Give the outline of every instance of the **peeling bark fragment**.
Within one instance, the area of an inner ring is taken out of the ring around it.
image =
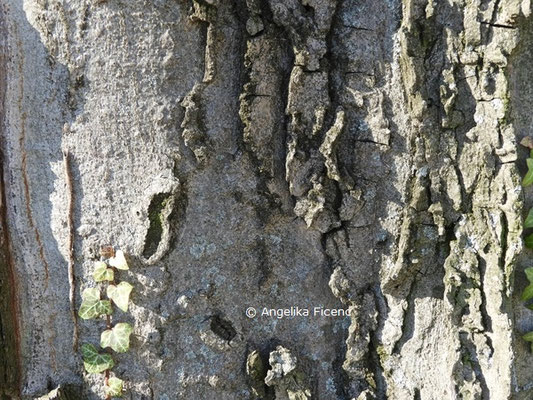
[[[373,332],[377,327],[377,315],[375,301],[372,293],[365,293],[350,303],[351,324],[348,330],[348,337],[346,340],[346,357],[342,367],[352,379],[352,385],[356,388],[355,392],[363,392],[367,384],[375,389],[375,381],[374,372],[371,368],[368,350]],[[368,392],[372,393],[372,389],[367,389]],[[365,387],[361,383],[366,382]]]
[[[269,0],[274,20],[279,25],[285,27],[290,34],[295,50],[295,64],[301,66],[310,71],[315,71],[319,70],[322,57],[326,54],[327,48],[325,39],[330,27],[336,4],[334,0],[300,2],[296,0],[285,1],[275,0]]]
[[[338,109],[334,125],[326,132],[324,141],[323,142],[319,149],[322,154],[325,158],[325,163],[328,178],[341,183],[341,178],[337,164],[336,149],[336,145],[338,137],[341,134],[344,127],[344,111]]]
[[[331,183],[326,181],[324,184],[320,182],[314,182],[312,189],[308,191],[306,197],[298,200],[294,209],[296,215],[303,218],[308,227],[315,229],[323,233],[327,232],[335,228],[340,226],[340,222],[338,218],[337,214],[330,201],[335,198],[335,189]]]
[[[338,298],[345,304],[347,304],[353,295],[353,284],[349,281],[344,272],[342,267],[336,267],[333,272],[330,278],[329,282],[329,286],[334,295]]]
[[[193,0],[192,5],[192,10],[190,11],[189,18],[192,21],[199,21],[211,23],[216,19],[216,8],[208,1],[203,1]]]
[[[275,387],[276,399],[285,400],[304,400],[311,399],[311,392],[309,388],[308,379],[302,371],[300,371],[297,365],[297,358],[293,355],[291,351],[281,346],[277,346],[276,350],[272,351],[269,357],[270,369],[265,378],[266,385]]]

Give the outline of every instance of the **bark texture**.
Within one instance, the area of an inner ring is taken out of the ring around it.
[[[79,306],[81,290],[92,284],[91,269],[101,246],[113,244],[130,255],[129,281],[135,286],[130,313],[115,316],[135,326],[131,352],[116,356],[115,374],[127,381],[126,399],[397,399],[530,399],[533,395],[532,355],[520,336],[533,328],[533,317],[514,292],[527,284],[521,270],[533,264],[521,243],[524,198],[519,173],[527,153],[516,144],[533,126],[532,22],[529,0],[126,0],[0,0],[0,124],[2,159],[0,249],[0,391],[5,397],[35,399],[60,385],[76,393],[73,398],[102,399],[103,377],[83,373],[80,354],[72,349],[75,323],[82,342],[97,343],[105,322],[73,321],[69,296],[69,219],[74,223],[75,308]],[[345,318],[247,318],[246,307],[288,308],[348,308],[352,314]],[[64,172],[63,152],[69,152],[71,191]]]

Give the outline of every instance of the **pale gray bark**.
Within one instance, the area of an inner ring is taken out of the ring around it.
[[[74,322],[70,314],[68,263],[68,197],[62,152],[70,152],[74,199],[76,306],[82,289],[92,284],[91,268],[101,246],[112,243],[130,256],[131,271],[123,276],[135,286],[130,313],[115,316],[136,326],[131,351],[117,357],[115,373],[127,381],[126,398],[137,399],[386,399],[529,399],[533,394],[531,354],[520,336],[533,327],[533,318],[514,293],[526,285],[521,269],[532,264],[522,246],[523,195],[520,174],[527,152],[516,143],[531,131],[533,103],[530,2],[514,0],[238,0],[0,0],[0,114],[2,118],[2,224],[0,228],[1,343],[0,388],[5,397],[33,399],[60,385],[78,391],[77,398],[102,398],[102,377],[84,374],[80,354],[72,349]],[[244,311],[248,308],[313,307],[350,308],[351,318],[247,318]],[[103,322],[77,321],[81,342],[97,343]]]

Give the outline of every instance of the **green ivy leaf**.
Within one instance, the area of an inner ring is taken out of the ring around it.
[[[526,333],[528,334],[523,335],[523,339],[530,342],[533,342],[533,331],[531,332]]]
[[[533,228],[533,209],[532,207],[529,211],[528,215],[525,220],[524,223],[524,227],[525,229],[529,228]]]
[[[114,364],[112,357],[108,354],[99,354],[96,348],[91,344],[84,344],[81,349],[83,357],[85,370],[89,373],[100,373],[106,370],[113,368]]]
[[[111,299],[122,311],[127,312],[128,309],[129,297],[133,287],[132,285],[126,282],[120,282],[117,286],[113,285],[109,285],[107,289],[107,297]]]
[[[82,293],[82,299],[86,301],[96,301],[100,300],[100,291],[96,288],[86,288]]]
[[[529,267],[524,270],[524,271],[529,282],[532,283],[533,283],[533,267]]]
[[[123,380],[120,379],[115,377],[111,377],[108,381],[108,386],[105,387],[105,391],[106,395],[113,397],[122,397],[123,387]]]
[[[98,261],[95,266],[95,268],[93,274],[93,278],[94,278],[96,282],[107,281],[113,281],[114,279],[114,272],[112,268],[108,268],[108,267],[106,263],[101,261]]]
[[[111,347],[115,352],[122,353],[128,351],[129,347],[129,337],[133,330],[132,326],[127,323],[117,323],[112,329],[104,331],[101,335],[101,339],[100,343],[103,348],[107,347]]]
[[[526,287],[523,292],[521,298],[522,301],[526,301],[532,299],[533,297],[533,283],[532,283]]]
[[[122,397],[123,389],[123,380],[120,379],[115,377],[111,377],[108,381],[108,385],[105,387],[105,391],[106,395],[113,397]]]
[[[88,288],[83,291],[82,296],[83,300],[79,310],[78,315],[83,319],[88,319],[95,318],[103,314],[111,314],[112,312],[111,302],[108,300],[100,300],[100,291],[95,288]]]
[[[531,234],[527,236],[524,241],[526,247],[529,248],[533,249],[533,234]]]
[[[129,270],[129,266],[128,265],[123,251],[121,250],[117,250],[114,257],[110,258],[109,261],[109,265],[116,268],[120,270]]]
[[[522,186],[525,187],[530,185],[533,184],[533,158],[527,158],[526,161],[528,169],[528,170],[525,176],[522,181]]]

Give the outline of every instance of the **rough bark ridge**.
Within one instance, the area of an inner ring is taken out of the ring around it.
[[[523,287],[523,278],[513,273],[521,248],[522,195],[517,167],[517,139],[529,133],[532,102],[530,1],[506,0],[360,0],[156,0],[3,0],[0,4],[0,32],[5,32],[0,55],[0,112],[2,116],[2,211],[6,211],[0,231],[0,347],[9,349],[0,365],[0,393],[32,399],[59,385],[74,384],[87,400],[102,397],[102,377],[83,375],[79,354],[72,352],[73,320],[70,316],[68,263],[69,217],[75,222],[75,304],[85,287],[100,246],[112,243],[131,255],[129,280],[135,287],[131,314],[116,316],[136,326],[131,352],[118,356],[116,374],[127,381],[128,397],[134,399],[384,399],[529,399],[533,394],[532,377],[524,344],[513,336],[531,329],[530,315],[512,297],[514,286]],[[246,318],[246,307],[349,307],[351,318]],[[62,152],[69,151],[75,204],[69,216]],[[101,330],[97,323],[79,321],[80,342],[97,342]],[[526,255],[520,255],[519,265],[528,264]]]

